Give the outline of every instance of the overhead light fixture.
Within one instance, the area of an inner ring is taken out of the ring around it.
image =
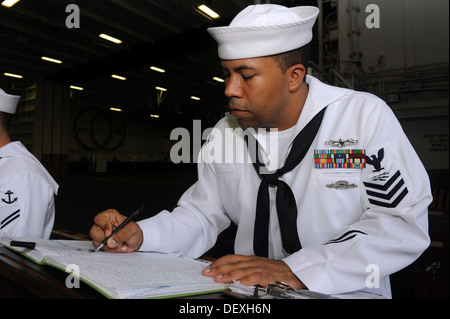
[[[224,81],[224,79],[217,77],[213,77],[213,81],[214,79],[215,81],[223,83]]]
[[[112,74],[111,77],[119,80],[126,80],[126,77],[120,76],[121,75]]]
[[[161,116],[154,114],[150,114],[150,117],[154,118],[158,118]]]
[[[117,44],[121,44],[122,42],[121,40],[116,38],[103,33],[98,36],[106,40]]]
[[[13,6],[18,2],[21,0],[5,0],[2,2],[2,6],[8,7],[12,7]]]
[[[76,90],[80,90],[81,91],[85,89],[83,88],[78,86],[70,85],[70,88]]]
[[[42,56],[41,59],[46,61],[58,64],[64,63],[60,60],[44,56]]]
[[[5,72],[4,75],[10,77],[16,78],[20,78],[20,79],[24,77],[21,75],[10,73]]]
[[[200,99],[201,98],[194,96],[189,97],[194,100],[195,100],[199,101]]]
[[[167,72],[165,70],[154,66],[151,66],[150,69],[157,72],[163,73]]]
[[[110,109],[111,111],[122,112],[122,109],[118,108],[110,107]]]
[[[167,89],[162,87],[156,86],[158,87],[155,87],[156,90],[163,91],[167,91]]]
[[[220,17],[221,16],[207,6],[203,4],[197,7],[200,11],[204,13],[208,16],[213,19],[216,19]]]

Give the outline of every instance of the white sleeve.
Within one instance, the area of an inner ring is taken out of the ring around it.
[[[2,213],[2,227],[1,231],[15,236],[26,237],[49,238],[53,227],[55,215],[54,194],[53,189],[38,175],[27,171],[7,175],[2,181],[1,193],[2,199],[1,207]]]
[[[428,225],[428,206],[432,200],[429,179],[425,169],[394,115],[387,107],[376,108],[371,117],[371,123],[365,123],[364,130],[366,154],[372,159],[379,160],[367,165],[362,171],[359,185],[363,211],[359,219],[352,224],[342,227],[339,234],[322,245],[306,247],[284,259],[293,272],[300,278],[309,289],[325,293],[339,293],[369,288],[366,282],[373,269],[379,270],[380,279],[385,279],[391,274],[411,264],[429,246]]]

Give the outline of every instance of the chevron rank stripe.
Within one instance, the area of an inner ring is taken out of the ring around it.
[[[392,177],[383,184],[378,184],[366,182],[363,182],[366,188],[366,192],[369,197],[369,202],[374,205],[383,207],[392,208],[396,207],[403,199],[407,195],[408,191],[404,181],[401,177],[400,171],[397,171]]]
[[[4,228],[13,221],[18,218],[19,218],[20,214],[20,209],[17,210],[8,216],[0,222],[0,230]]]

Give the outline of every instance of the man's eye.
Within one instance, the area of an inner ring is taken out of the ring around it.
[[[255,75],[252,75],[248,76],[242,75],[242,78],[246,81],[247,81],[253,78]]]

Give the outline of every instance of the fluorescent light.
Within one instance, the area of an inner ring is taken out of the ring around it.
[[[20,1],[21,0],[4,0],[2,3],[3,6],[7,7],[11,7],[15,5],[16,3]]]
[[[200,100],[200,98],[195,96],[191,96],[190,98],[194,100],[198,100],[196,101]]]
[[[122,109],[118,108],[111,107],[110,109],[111,111],[122,112]]]
[[[153,114],[151,114],[150,117],[155,118],[159,118],[159,115]]]
[[[83,88],[78,86],[70,85],[71,90],[72,89],[79,90],[81,91],[85,89]]]
[[[218,82],[222,82],[220,83],[224,82],[224,79],[217,77],[213,77],[213,81],[214,80]]]
[[[19,78],[23,78],[23,76],[21,75],[10,73],[5,72],[4,75],[10,77]]]
[[[167,91],[167,89],[162,87],[157,86],[157,87],[154,88],[161,91]]]
[[[46,61],[58,64],[61,64],[62,62],[63,61],[59,60],[56,59],[43,56],[42,55],[41,59]]]
[[[207,6],[203,4],[203,5],[198,6],[198,9],[210,17],[214,19],[216,19],[220,17],[219,14],[218,14],[211,9]]]
[[[126,78],[125,77],[113,74],[112,73],[111,77],[119,80],[126,80]]]
[[[103,33],[98,36],[104,39],[117,44],[121,44],[122,42],[121,40],[105,34]]]
[[[165,70],[154,66],[151,66],[150,69],[157,72],[163,73],[167,72]]]

